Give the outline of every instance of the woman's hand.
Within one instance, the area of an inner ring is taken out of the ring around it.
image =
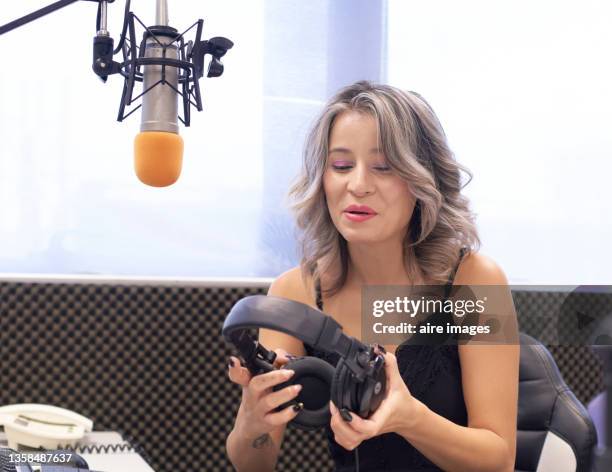
[[[399,372],[395,355],[387,352],[385,356],[385,370],[387,379],[386,394],[378,409],[367,419],[362,418],[353,412],[349,413],[352,419],[348,422],[344,420],[336,406],[330,401],[331,421],[331,427],[335,435],[335,441],[347,450],[352,450],[365,440],[381,434],[397,431],[401,426],[406,427],[417,412],[417,401],[410,393]]]
[[[279,369],[259,375],[252,376],[248,369],[241,366],[239,359],[230,356],[228,373],[230,380],[242,386],[242,398],[236,420],[235,428],[239,430],[246,437],[258,437],[267,433],[279,426],[287,423],[297,416],[301,408],[296,405],[289,406],[279,412],[273,411],[279,406],[295,398],[301,389],[301,385],[289,386],[274,392],[273,387],[290,379],[294,371],[280,368],[289,361],[289,354],[281,349],[275,349],[277,355],[274,365]]]

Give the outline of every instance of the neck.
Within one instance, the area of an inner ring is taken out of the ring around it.
[[[404,264],[404,255],[403,246],[401,241],[372,244],[348,243],[348,249],[349,255],[348,282],[360,285],[398,285],[411,284],[414,282],[409,275]]]

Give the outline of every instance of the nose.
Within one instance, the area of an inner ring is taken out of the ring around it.
[[[372,177],[368,169],[365,165],[360,165],[358,164],[348,176],[349,177],[347,187],[348,191],[358,197],[368,195],[374,193],[375,189],[375,185]]]

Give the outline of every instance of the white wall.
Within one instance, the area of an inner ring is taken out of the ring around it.
[[[458,159],[473,171],[475,179],[466,189],[478,214],[484,252],[496,259],[515,283],[554,284],[612,284],[612,217],[612,132],[612,3],[607,1],[527,0],[512,1],[440,0],[427,2],[389,0],[388,79],[391,84],[420,92],[437,111]]]

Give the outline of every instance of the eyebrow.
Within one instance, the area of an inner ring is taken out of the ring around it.
[[[330,154],[336,152],[348,154],[353,153],[350,149],[342,147],[336,147],[331,149],[327,152]],[[382,154],[383,150],[378,147],[374,147],[376,148],[371,148],[369,151],[370,154]]]
[[[349,154],[347,153],[351,153],[351,151],[349,149],[341,147],[336,147],[331,149],[327,152],[330,154],[335,152]]]

